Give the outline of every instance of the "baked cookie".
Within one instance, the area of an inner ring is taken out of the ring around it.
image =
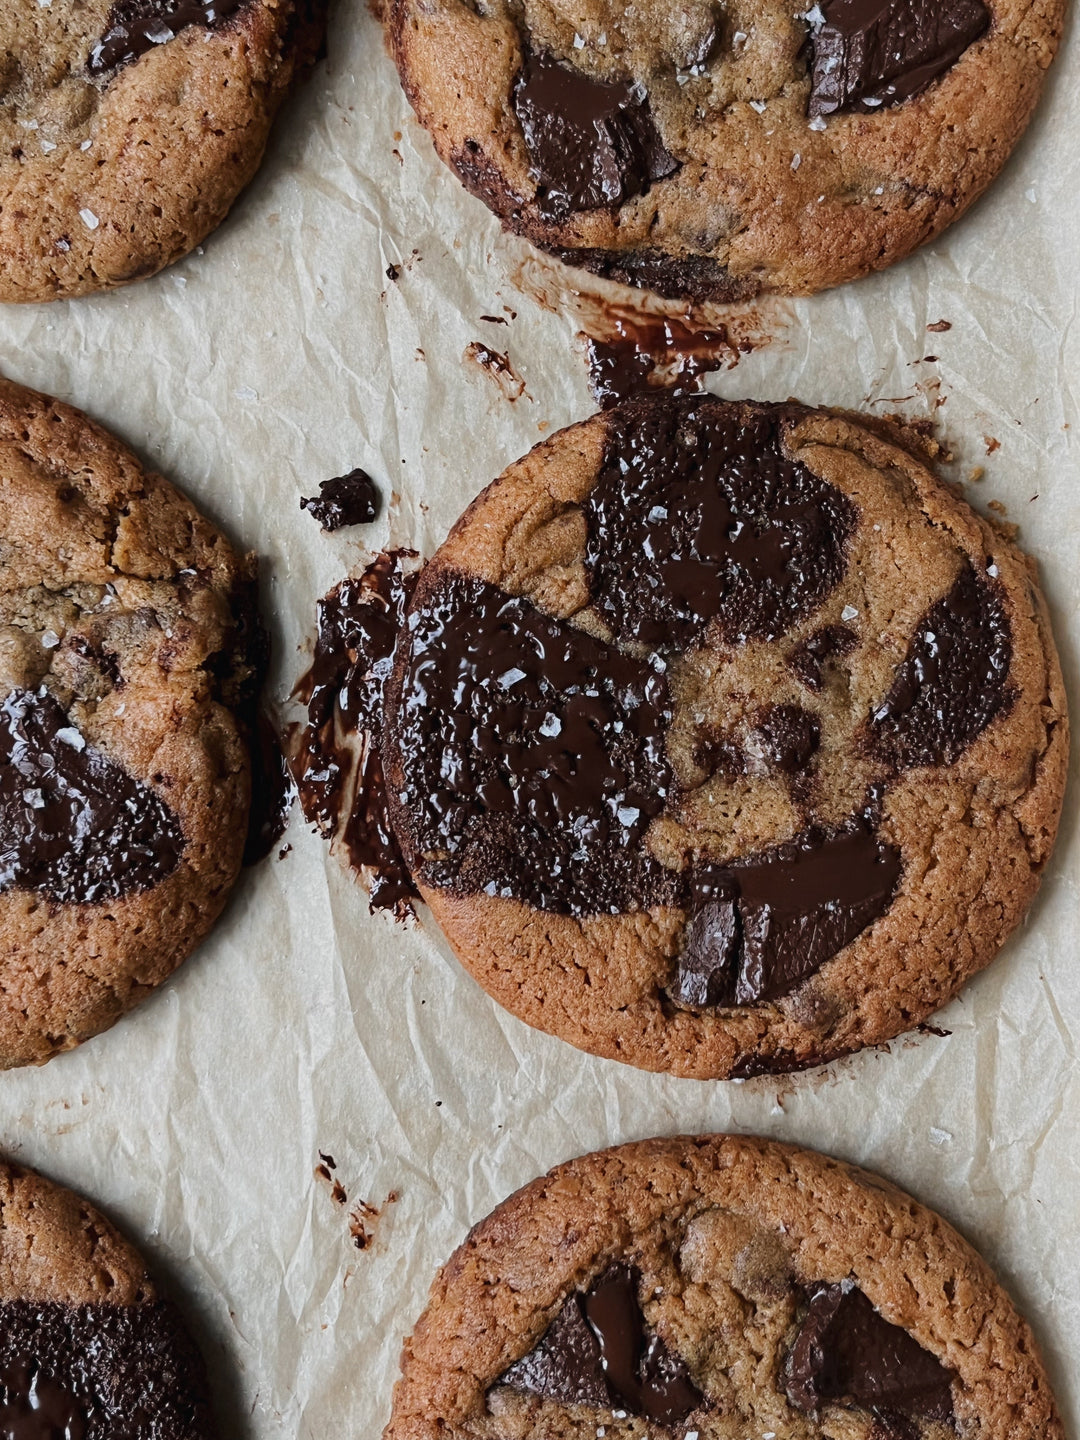
[[[473,503],[421,574],[396,646],[386,697],[382,752],[394,830],[422,895],[461,960],[491,995],[522,1019],[600,1055],[689,1077],[728,1077],[801,1068],[886,1040],[926,1019],[992,958],[1027,909],[1052,846],[1062,801],[1068,741],[1062,678],[1032,563],[934,476],[890,426],[823,410],[660,396],[637,399],[558,433],[511,467]]]
[[[147,473],[128,450],[77,410],[0,380],[0,1067],[40,1062],[103,1030],[160,984],[197,944],[222,909],[241,862],[250,789],[247,739],[232,711],[247,703],[255,662],[254,560],[237,556],[223,536],[160,476]]]
[[[984,1262],[943,1219],[876,1176],[816,1153],[749,1137],[713,1136],[640,1142],[573,1160],[519,1191],[475,1227],[435,1280],[427,1310],[406,1343],[385,1440],[588,1440],[646,1436],[733,1440],[764,1436],[769,1440],[952,1440],[1061,1440],[1064,1432],[1032,1334]]]
[[[19,1167],[0,1163],[0,1434],[18,1440],[207,1440],[216,1433],[209,1409],[205,1368],[173,1304],[159,1297],[138,1253],[99,1212],[75,1194]]]
[[[679,299],[731,301],[761,293],[808,294],[886,267],[944,230],[993,180],[1026,125],[1061,36],[1065,0],[822,0],[803,11],[783,0],[639,0],[632,6],[598,0],[390,0],[392,44],[405,91],[442,158],[507,227],[572,264]]]
[[[260,163],[272,121],[297,72],[311,62],[321,38],[326,0],[82,0],[77,4],[6,0],[0,11],[0,301],[38,301],[80,295],[151,275],[188,252],[219,224]]]

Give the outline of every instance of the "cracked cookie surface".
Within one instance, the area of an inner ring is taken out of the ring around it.
[[[997,174],[1029,119],[1062,34],[1064,0],[881,0],[828,0],[802,9],[772,0],[640,0],[632,6],[583,0],[392,0],[389,29],[404,89],[440,156],[507,227],[573,264],[680,299],[730,301],[761,293],[808,294],[889,266],[940,232],[969,206]]]
[[[139,1254],[108,1220],[81,1197],[21,1167],[0,1163],[0,1430],[20,1440],[104,1440],[121,1435],[138,1440],[211,1440],[216,1431],[211,1418],[205,1367],[173,1304],[159,1295]]]
[[[260,163],[272,122],[296,75],[311,61],[321,40],[325,0],[96,0],[41,6],[37,0],[10,0],[0,15],[0,301],[38,301],[89,293],[150,275],[189,252],[219,224]]]
[[[105,1029],[167,977],[205,935],[222,908],[239,869],[251,793],[247,738],[234,713],[250,702],[258,656],[252,557],[244,558],[165,479],[145,471],[128,450],[77,410],[7,382],[0,382],[0,887],[0,1066],[41,1062]]]
[[[639,1142],[573,1160],[521,1189],[476,1226],[434,1280],[427,1309],[405,1344],[386,1440],[596,1440],[771,1437],[775,1440],[948,1440],[958,1434],[983,1440],[1060,1440],[1064,1432],[1033,1337],[984,1261],[945,1221],[876,1175],[813,1152],[749,1137],[709,1136]]]
[[[382,750],[393,827],[417,885],[459,958],[494,998],[525,1021],[600,1055],[700,1079],[800,1069],[891,1038],[925,1020],[991,960],[1028,908],[1057,833],[1069,734],[1060,669],[1032,562],[937,479],[901,431],[845,413],[650,396],[563,430],[512,466],[476,500],[420,575],[396,648],[385,704]]]

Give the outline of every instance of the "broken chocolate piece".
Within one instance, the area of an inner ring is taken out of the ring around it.
[[[325,531],[332,532],[344,527],[370,523],[375,519],[378,511],[378,493],[373,479],[365,470],[357,468],[347,474],[321,482],[318,497],[300,497],[300,508],[307,510]]]
[[[721,866],[701,866],[694,872],[688,905],[689,915],[674,993],[677,999],[689,1005],[748,1005],[785,996],[848,944],[888,908],[901,875],[900,853],[877,837],[869,818],[861,817],[850,829],[829,835],[813,829],[783,846]]]
[[[897,105],[921,92],[954,65],[966,49],[988,30],[992,16],[983,0],[820,0],[824,22],[811,29],[812,87],[807,111],[812,118],[842,111],[873,111],[884,106]]]
[[[617,205],[647,190],[652,182],[672,175],[680,166],[667,151],[653,121],[644,87],[624,80],[606,84],[549,56],[526,50],[524,63],[513,90],[512,101],[531,161],[531,173],[537,184],[537,203],[545,218],[560,219],[573,212]]]
[[[394,698],[394,736],[402,770],[401,802],[414,856],[422,857],[424,879],[438,887],[519,899],[540,909],[575,915],[618,913],[664,902],[678,882],[647,853],[642,842],[653,818],[661,812],[673,779],[663,750],[670,705],[662,661],[634,658],[482,580],[445,572],[408,617],[400,694]]]
[[[918,624],[905,661],[898,667],[886,697],[869,719],[870,742],[873,753],[898,770],[927,765],[952,765],[972,742],[1012,700],[1007,684],[1012,655],[1011,630],[999,588],[978,576],[967,562],[947,595],[935,603]]]
[[[811,613],[843,576],[848,538],[854,528],[856,509],[848,497],[782,452],[779,410],[762,407],[740,411],[710,398],[676,400],[639,397],[613,412],[600,474],[583,507],[588,527],[586,562],[594,604],[618,637],[664,649],[682,649],[701,639],[711,622],[726,643],[775,638]]]
[[[659,1425],[676,1425],[705,1403],[682,1360],[671,1352],[657,1334],[648,1335],[638,1297],[641,1275],[630,1265],[616,1264],[609,1268],[587,1292],[571,1295],[536,1348],[505,1371],[497,1383],[568,1403],[585,1404],[606,1409],[624,1408]]]
[[[808,1310],[789,1356],[786,1378],[788,1396],[792,1404],[806,1412],[815,1412],[822,1401],[835,1400],[860,1405],[886,1416],[893,1413],[951,1423],[953,1419],[952,1374],[906,1330],[883,1319],[862,1291],[849,1282],[819,1285],[810,1293]]]
[[[114,0],[103,37],[92,47],[88,69],[95,74],[110,70],[136,59],[154,47],[165,43],[186,27],[197,24],[211,30],[237,12],[249,0]]]
[[[135,779],[115,761],[91,745],[70,722],[56,698],[43,687],[36,691],[15,688],[0,703],[0,893],[12,889],[38,891],[58,903],[96,904],[151,888],[176,870],[186,845],[179,820],[153,789]]]

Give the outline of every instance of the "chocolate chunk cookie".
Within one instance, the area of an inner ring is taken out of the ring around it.
[[[238,557],[223,536],[160,476],[146,473],[132,454],[82,414],[48,398],[0,381],[0,1067],[40,1062],[103,1030],[163,981],[205,935],[222,908],[241,864],[250,787],[247,742],[233,711],[247,704],[255,667],[254,561]]]
[[[524,1020],[600,1055],[696,1078],[799,1069],[890,1038],[925,1019],[993,958],[1033,898],[1057,830],[1069,741],[1060,670],[1032,563],[934,476],[897,430],[853,416],[800,407],[644,396],[559,433],[506,471],[469,509],[420,575],[398,640],[386,693],[382,753],[393,828],[417,885],[461,960],[493,997]]]
[[[209,1408],[205,1367],[173,1304],[159,1297],[138,1253],[101,1214],[76,1195],[20,1167],[0,1163],[0,1434],[17,1440],[210,1440],[216,1433]]]
[[[326,0],[82,0],[77,4],[6,0],[0,11],[0,301],[38,301],[101,290],[152,274],[187,253],[219,224],[260,163],[272,121],[296,74],[311,62],[321,38]]]
[[[435,1279],[428,1308],[405,1345],[386,1440],[518,1440],[540,1435],[561,1440],[766,1437],[770,1440],[950,1440],[958,1434],[988,1440],[1062,1440],[1064,1433],[1033,1336],[984,1262],[946,1222],[879,1177],[816,1153],[749,1137],[713,1136],[641,1142],[576,1159],[520,1190],[477,1226]]]
[[[509,229],[574,265],[678,299],[732,301],[764,292],[805,295],[886,267],[945,229],[994,179],[1026,125],[1061,36],[1065,0],[825,0],[801,8],[778,0],[682,0],[638,0],[632,7],[603,0],[391,0],[392,45],[406,93],[442,158]]]

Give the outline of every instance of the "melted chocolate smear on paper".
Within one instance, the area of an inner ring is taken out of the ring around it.
[[[605,83],[545,55],[526,49],[523,66],[512,91],[512,101],[531,161],[531,174],[537,184],[537,205],[544,219],[558,220],[578,211],[617,206],[648,189],[653,182],[674,174],[680,164],[667,152],[651,115],[645,87],[625,81]]]
[[[13,889],[41,892],[57,903],[98,904],[152,888],[175,870],[186,847],[180,821],[157,794],[88,742],[71,723],[55,697],[42,687],[37,691],[14,689],[0,703],[0,892]]]
[[[243,859],[244,866],[254,865],[266,857],[284,834],[290,810],[297,792],[282,746],[277,727],[264,711],[259,710],[255,717],[251,748],[251,806]]]
[[[635,1268],[620,1263],[609,1268],[587,1292],[571,1294],[535,1349],[509,1368],[496,1383],[545,1398],[607,1410],[623,1408],[658,1425],[678,1425],[706,1402],[690,1379],[686,1364],[666,1347],[660,1337],[648,1332],[638,1299],[641,1277]]]
[[[10,1440],[140,1440],[209,1440],[214,1432],[208,1403],[205,1370],[172,1305],[162,1302],[136,1306],[43,1304],[17,1301],[0,1304],[0,1434]]]
[[[1011,631],[1000,588],[977,574],[967,562],[949,592],[929,609],[917,626],[905,660],[898,668],[886,697],[870,718],[870,742],[873,753],[898,770],[926,765],[949,766],[1013,699],[1007,683],[1012,656]]]
[[[740,355],[754,348],[748,339],[736,344],[726,326],[700,327],[677,317],[616,314],[605,339],[586,335],[590,390],[600,409],[609,409],[633,397],[660,389],[675,397],[699,392],[706,374],[737,363]]]
[[[792,1404],[806,1412],[815,1412],[823,1400],[849,1401],[879,1413],[888,1435],[903,1430],[903,1420],[914,1417],[953,1423],[952,1374],[903,1328],[889,1323],[877,1312],[867,1297],[850,1282],[819,1285],[809,1296],[809,1307],[790,1354],[787,1370],[787,1393]],[[890,1418],[897,1422],[890,1431]]]
[[[371,871],[371,908],[389,909],[402,918],[417,895],[389,821],[380,745],[383,690],[391,670],[393,648],[417,577],[403,572],[403,563],[415,559],[415,552],[403,550],[380,554],[359,579],[346,579],[319,602],[317,640],[312,665],[293,692],[308,706],[308,724],[293,732],[289,759],[305,816],[327,837],[343,843],[353,869]]]
[[[856,510],[849,498],[781,451],[779,407],[733,409],[710,398],[675,401],[664,397],[631,401],[613,413],[599,476],[583,507],[589,529],[585,560],[594,603],[618,638],[668,650],[683,649],[702,639],[711,624],[726,644],[776,638],[811,613],[841,579],[845,569],[847,541],[855,526]]]
[[[91,73],[99,74],[135,60],[156,46],[166,43],[184,28],[196,24],[211,30],[235,14],[249,0],[115,0],[107,18],[105,35],[90,49],[89,68]]]
[[[408,618],[404,677],[393,726],[403,774],[402,802],[414,854],[428,883],[460,892],[512,897],[544,910],[580,916],[648,907],[672,897],[677,881],[651,858],[642,843],[651,821],[662,811],[673,780],[663,749],[671,710],[662,660],[634,658],[482,580],[446,573]]]
[[[681,1003],[697,1006],[745,1006],[776,999],[793,990],[888,909],[902,872],[900,852],[877,838],[873,815],[866,815],[844,832],[808,831],[787,844],[721,866],[703,865],[692,872],[688,916],[673,994]]]
[[[331,532],[346,527],[374,522],[378,512],[378,492],[373,478],[361,468],[356,468],[347,474],[321,482],[318,497],[300,497],[300,508],[313,516],[325,531]]]
[[[982,0],[820,0],[824,21],[811,33],[812,87],[807,111],[812,118],[842,111],[872,112],[882,107],[897,105],[921,92],[954,65],[966,49],[988,30],[992,16]]]

